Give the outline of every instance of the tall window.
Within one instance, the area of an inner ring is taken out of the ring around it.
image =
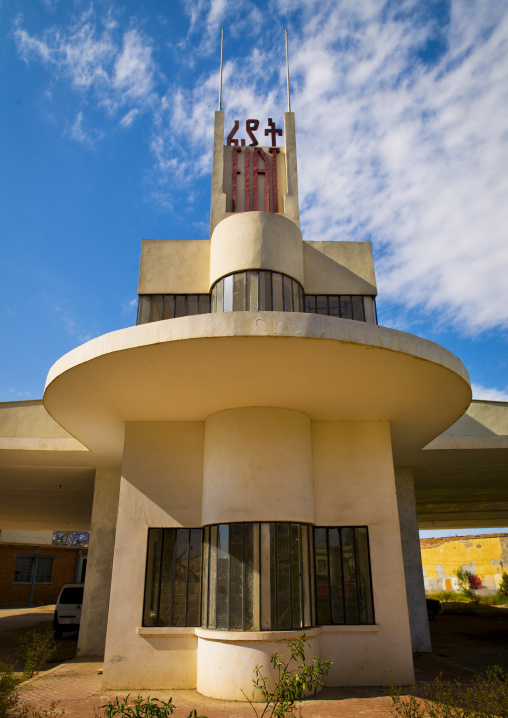
[[[202,529],[149,529],[143,626],[199,626],[219,630],[253,631],[266,630],[294,630],[329,624],[372,624],[374,620],[367,527],[313,527],[307,524],[278,522],[213,524]]]

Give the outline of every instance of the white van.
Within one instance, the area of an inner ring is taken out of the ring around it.
[[[83,595],[84,583],[78,584],[65,584],[62,589],[58,597],[55,607],[53,622],[54,638],[58,639],[62,638],[63,632],[78,631],[80,624]]]

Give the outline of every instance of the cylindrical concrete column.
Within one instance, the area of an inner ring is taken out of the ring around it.
[[[77,654],[99,656],[104,655],[107,628],[113,559],[116,531],[120,483],[120,469],[99,469],[96,471],[90,533],[90,539]]]
[[[210,288],[219,279],[232,273],[252,269],[261,269],[277,271],[292,277],[303,285],[304,276],[303,253],[303,239],[299,227],[284,215],[258,211],[235,214],[226,218],[217,225],[211,237],[210,272]]]
[[[404,468],[395,468],[396,487],[405,578],[412,647],[413,651],[426,652],[432,651],[426,604],[425,591],[419,537],[413,474],[412,469]]]
[[[312,465],[311,420],[306,414],[292,410],[264,407],[252,407],[226,410],[210,415],[205,422],[204,468],[203,481],[202,524],[243,521],[287,521],[313,523],[315,519]]]

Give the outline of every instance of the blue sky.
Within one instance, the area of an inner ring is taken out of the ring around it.
[[[237,119],[273,117],[280,127],[285,107],[284,27],[289,28],[293,110],[296,116],[303,238],[373,241],[379,289],[378,308],[380,323],[433,339],[458,355],[469,369],[476,398],[508,400],[508,173],[508,83],[508,6],[504,0],[387,0],[273,0],[269,3],[248,0],[122,1],[86,0],[0,0],[0,54],[4,80],[0,118],[0,210],[2,233],[1,327],[6,341],[1,357],[0,401],[41,398],[48,369],[61,355],[88,339],[135,323],[138,264],[141,238],[195,239],[208,237],[213,110],[217,109],[220,27],[225,26],[224,105],[227,129]]]

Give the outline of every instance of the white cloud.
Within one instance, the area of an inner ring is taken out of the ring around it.
[[[477,384],[472,383],[473,398],[479,400],[508,402],[508,386],[504,390],[500,390],[496,388],[487,388]]]
[[[69,135],[76,141],[81,143],[92,144],[92,140],[91,136],[84,131],[83,126],[83,114],[80,110],[77,114],[74,121],[71,126],[69,130]]]
[[[133,108],[122,117],[119,123],[122,127],[129,127],[140,113],[140,110],[136,108]]]
[[[121,34],[117,22],[109,15],[101,22],[96,17],[91,5],[70,27],[51,26],[39,37],[32,35],[18,23],[14,31],[18,51],[25,61],[38,60],[49,67],[60,77],[68,78],[73,88],[82,95],[90,94],[113,115],[118,109],[126,106],[139,112],[144,111],[151,100],[156,67],[153,59],[151,41],[133,26]]]

